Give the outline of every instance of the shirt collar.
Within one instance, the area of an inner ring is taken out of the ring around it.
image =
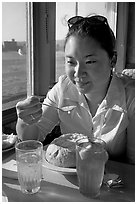
[[[111,81],[106,95],[104,99],[100,105],[97,111],[97,113],[101,112],[105,109],[111,108],[116,110],[123,111],[123,110],[126,111],[126,99],[124,86],[121,79],[114,75]],[[84,107],[87,108],[87,104],[84,95],[80,93],[72,82],[67,78],[66,79],[66,83],[64,94],[64,99],[68,99],[75,102],[76,103],[80,103],[78,104]]]

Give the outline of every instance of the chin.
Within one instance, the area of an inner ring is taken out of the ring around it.
[[[79,92],[81,92],[83,94],[91,93],[90,92],[92,88],[90,83],[89,85],[88,83],[88,85],[81,87],[76,85],[77,88]]]
[[[82,94],[86,94],[90,92],[90,90],[88,89],[77,87],[78,91],[82,93]]]

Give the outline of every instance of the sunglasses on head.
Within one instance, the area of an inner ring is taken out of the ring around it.
[[[69,19],[68,21],[68,25],[69,29],[73,26],[77,24],[79,24],[84,21],[90,23],[92,25],[105,25],[103,24],[108,25],[108,23],[107,19],[103,16],[98,15],[94,15],[94,16],[89,17],[75,16]]]

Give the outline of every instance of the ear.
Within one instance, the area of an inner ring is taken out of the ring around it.
[[[117,52],[115,50],[112,58],[111,61],[111,67],[114,68],[116,64],[117,60]]]

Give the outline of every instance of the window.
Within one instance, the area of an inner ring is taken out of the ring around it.
[[[14,107],[18,100],[20,100],[25,97],[26,97],[27,89],[26,65],[26,4],[23,2],[15,2],[17,3],[11,2],[3,2],[2,5],[2,108],[3,110],[8,109]]]

